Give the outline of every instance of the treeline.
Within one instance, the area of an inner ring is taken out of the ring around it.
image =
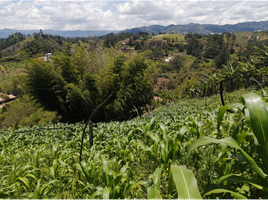
[[[61,48],[63,44],[66,40],[65,38],[58,35],[54,36],[49,34],[44,34],[41,29],[40,32],[36,33],[37,32],[33,33],[33,40],[30,41],[26,43],[27,44],[23,46],[22,50],[26,53],[31,57],[37,57],[37,55],[42,54],[49,53],[53,53],[57,51]]]
[[[22,33],[18,32],[15,33],[10,35],[9,36],[7,39],[0,38],[0,51],[9,47],[19,42],[24,40],[25,38],[25,37]]]
[[[129,46],[133,46],[135,45],[134,42],[135,40],[140,38],[141,37],[146,40],[147,39],[149,35],[148,32],[143,32],[141,31],[136,34],[132,33],[124,32],[118,34],[112,33],[110,33],[104,36],[98,37],[98,38],[103,40],[104,41],[103,43],[105,47],[115,47],[117,43],[124,40],[129,39],[129,42],[127,43]]]
[[[88,38],[84,37],[70,38],[66,38],[59,35],[44,34],[41,28],[39,32],[34,32],[31,37],[30,33],[26,38],[26,36],[19,32],[11,35],[6,39],[0,39],[0,58],[6,56],[14,56],[19,55],[20,58],[29,57],[37,57],[41,55],[43,56],[46,53],[53,53],[57,51],[61,51],[62,47],[63,49],[63,44],[68,41],[68,42],[72,44],[76,44],[80,42],[84,43],[89,41],[90,40],[95,40],[98,38]],[[24,41],[25,42],[21,45],[18,43],[22,41]],[[7,48],[13,46],[12,50]],[[26,40],[24,39],[29,38]]]

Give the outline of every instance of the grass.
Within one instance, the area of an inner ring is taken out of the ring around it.
[[[161,34],[159,35],[153,36],[152,39],[158,39],[169,38],[174,39],[175,43],[176,41],[176,37],[178,42],[183,41],[185,41],[185,39],[183,35],[177,34]]]
[[[15,62],[5,62],[0,64],[0,73],[1,91],[5,93],[6,93],[10,92],[13,88],[14,79],[16,79],[16,76],[23,74],[23,68],[24,64],[21,62],[17,62],[13,61]],[[20,82],[19,78],[18,77],[16,82]]]
[[[253,35],[259,36],[259,39],[262,40],[267,39],[268,37],[268,33],[266,32],[256,32],[248,31],[244,31],[242,32],[235,32],[236,40],[236,44],[238,44],[243,47],[247,45],[248,41],[251,37]]]
[[[29,41],[29,42],[34,40],[34,38],[32,37],[26,37],[24,41]]]

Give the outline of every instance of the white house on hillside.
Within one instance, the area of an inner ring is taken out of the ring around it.
[[[46,61],[50,60],[50,55],[51,57],[52,53],[46,53],[45,56],[44,61]]]

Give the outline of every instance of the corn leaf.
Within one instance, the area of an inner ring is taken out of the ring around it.
[[[183,166],[177,166],[171,165],[172,177],[176,187],[178,194],[178,198],[181,199],[202,199],[197,186],[197,183],[192,171],[185,168],[187,167]]]
[[[241,100],[242,102],[248,109],[250,117],[250,121],[251,127],[259,143],[262,150],[262,154],[261,154],[263,162],[264,162],[266,169],[268,169],[268,159],[267,161],[268,153],[268,112],[260,96],[252,92],[249,93],[241,96]]]
[[[238,199],[247,199],[246,197],[240,194],[229,189],[229,187],[222,186],[216,185],[211,185],[208,189],[204,191],[203,198],[208,195],[216,193],[229,193],[234,197]]]
[[[225,113],[229,108],[228,106],[224,106],[220,107],[217,118],[217,127],[218,133],[220,130],[220,125],[223,119],[223,117]]]
[[[242,183],[246,182],[251,184],[259,189],[263,189],[263,187],[267,188],[267,184],[268,184],[265,180],[261,179],[257,180],[258,179],[252,179],[246,178],[236,174],[229,174],[224,176],[223,176],[218,179],[218,184],[223,182],[226,181],[242,182]]]
[[[228,145],[229,146],[240,150],[247,162],[254,171],[264,179],[267,176],[262,170],[248,154],[240,147],[234,139],[229,137],[222,139],[216,139],[207,137],[203,137],[194,141],[188,148],[188,156],[192,150],[202,145],[205,145],[211,143],[211,142],[216,143],[223,143]]]
[[[154,174],[149,178],[153,180],[153,184],[147,189],[147,198],[150,199],[162,199],[161,195],[160,194],[160,179],[162,170],[161,168],[157,168],[154,172]]]
[[[103,191],[103,199],[109,199],[110,192],[110,188],[104,188]]]

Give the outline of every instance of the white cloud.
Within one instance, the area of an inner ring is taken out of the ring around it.
[[[245,1],[231,0],[227,1],[211,0],[203,1],[199,0],[191,1],[190,0],[156,1],[147,0],[143,1],[119,1],[107,0],[95,1],[91,0],[69,1],[52,0],[24,1],[12,1],[0,0],[0,29],[4,28],[23,29],[45,29],[68,30],[87,30],[96,29],[119,30],[147,25],[157,24],[161,25],[178,24],[187,24],[193,22],[203,24],[231,24],[249,21],[263,21],[268,20],[267,10],[268,8],[268,2],[264,0],[260,1]]]

